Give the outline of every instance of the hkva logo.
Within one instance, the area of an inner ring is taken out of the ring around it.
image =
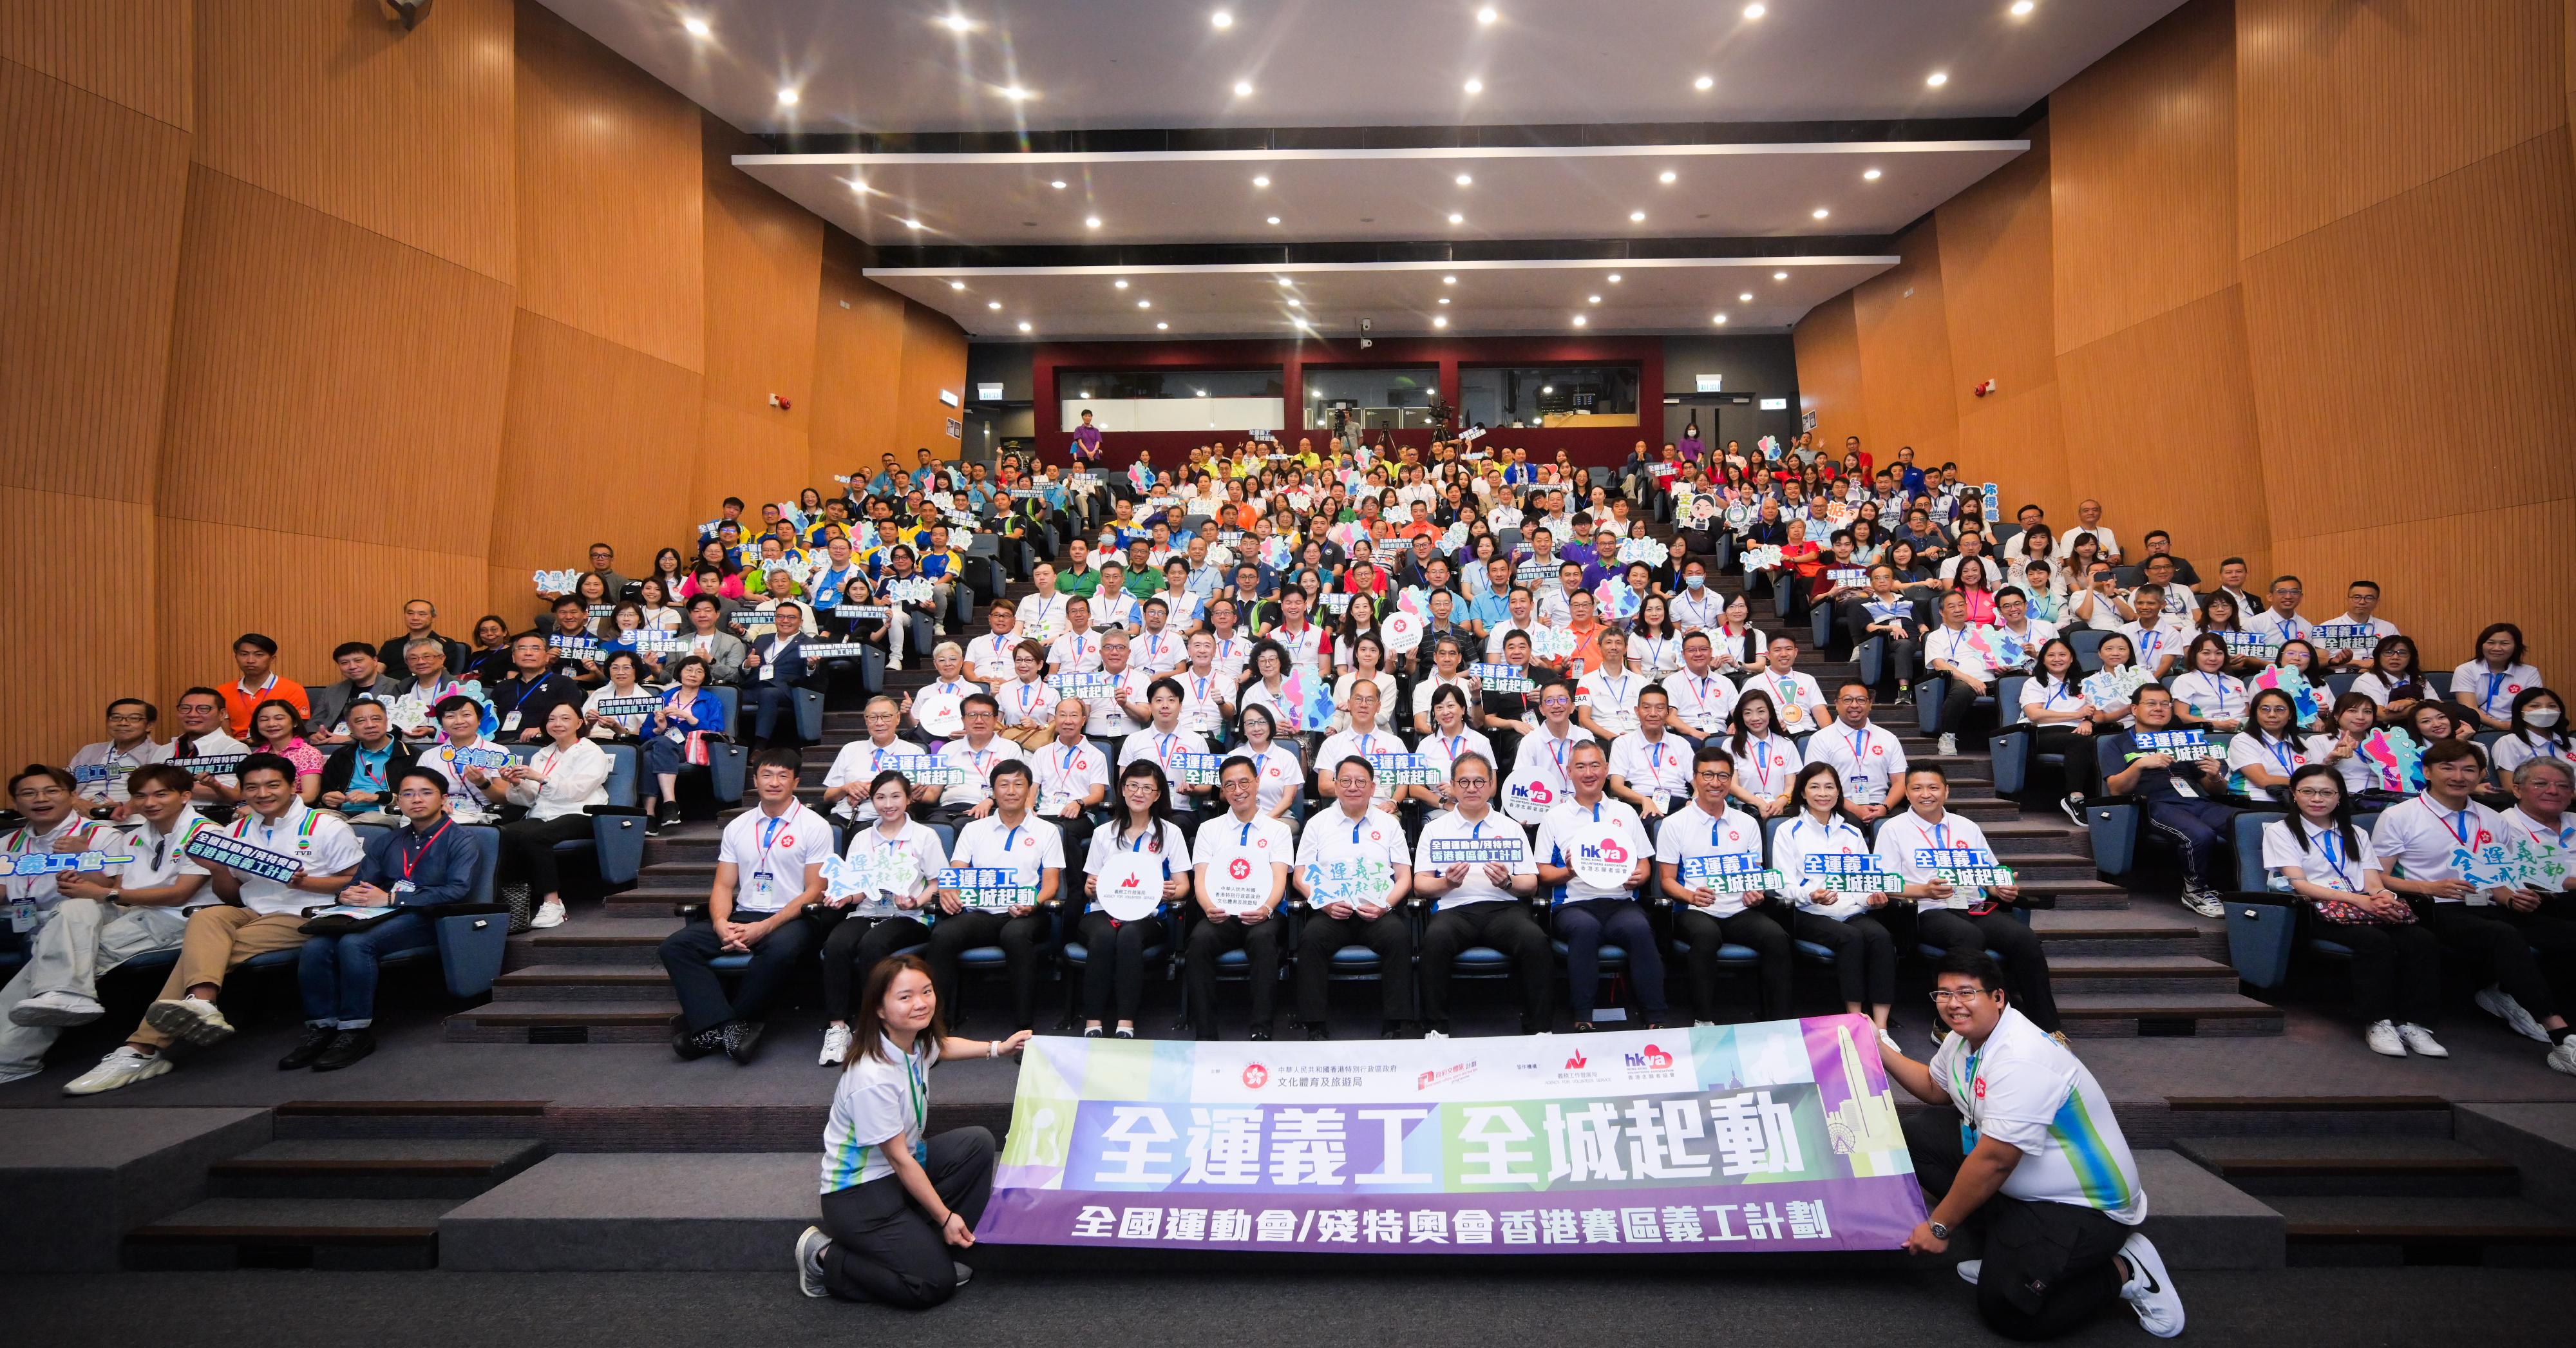
[[[1228,868],[1228,872],[1231,877],[1238,880],[1248,879],[1251,873],[1251,868],[1248,860],[1239,857],[1232,860]]]
[[[1256,1062],[1247,1065],[1241,1075],[1241,1081],[1246,1088],[1258,1090],[1265,1086],[1269,1077],[1268,1071],[1263,1064]]]
[[[1599,843],[1585,845],[1582,850],[1587,859],[1595,859],[1612,864],[1625,864],[1631,861],[1630,854],[1615,841],[1605,840]]]
[[[1649,1043],[1640,1053],[1625,1054],[1625,1064],[1630,1067],[1652,1070],[1670,1070],[1674,1062],[1673,1055]]]

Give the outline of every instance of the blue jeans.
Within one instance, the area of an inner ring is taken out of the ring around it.
[[[383,956],[435,944],[434,926],[427,912],[405,911],[385,919],[366,930],[343,935],[308,937],[299,954],[298,975],[305,1018],[309,1024],[346,1030],[367,1028],[372,1022],[380,962]]]

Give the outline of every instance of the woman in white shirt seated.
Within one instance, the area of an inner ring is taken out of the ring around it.
[[[2249,695],[2242,681],[2224,672],[2228,656],[2223,638],[2215,634],[2204,632],[2192,638],[2179,659],[2180,671],[2170,685],[2176,702],[2175,719],[2178,724],[2215,733],[2234,734],[2244,727]]]
[[[894,852],[909,861],[910,879],[899,891],[890,889],[825,897],[813,905],[817,919],[830,914],[834,923],[821,949],[823,1003],[828,1022],[818,1063],[826,1066],[842,1064],[854,1043],[852,1026],[857,989],[865,985],[874,966],[895,953],[927,948],[939,874],[949,866],[946,850],[930,827],[908,816],[914,787],[905,773],[890,769],[874,774],[867,794],[876,819],[851,835],[844,857],[854,865],[875,860],[875,854]]]
[[[1285,680],[1291,668],[1291,659],[1285,647],[1266,637],[1253,645],[1245,676],[1235,698],[1239,711],[1263,707],[1290,736],[1302,733],[1302,709],[1284,707],[1286,696]]]
[[[2248,712],[2249,728],[2229,741],[2226,763],[2234,790],[2256,802],[2279,802],[2294,771],[2322,758],[2329,744],[2305,744],[2296,723],[2296,705],[2288,693],[2274,687],[2255,692]]]
[[[2551,689],[2534,685],[2517,694],[2511,706],[2508,731],[2490,745],[2495,775],[2500,779],[2508,778],[2519,765],[2534,758],[2552,758],[2566,761],[2576,757],[2570,750],[2571,741],[2564,717],[2563,699]]]
[[[2482,630],[2476,644],[2477,657],[2457,667],[2452,676],[2450,698],[2470,710],[2486,729],[2509,729],[2512,703],[2524,690],[2542,685],[2541,672],[2523,661],[2525,646],[2521,630],[2513,623],[2495,623]]]
[[[1741,695],[1728,719],[1730,732],[1724,745],[1736,764],[1729,794],[1744,805],[1745,812],[1759,820],[1783,814],[1793,807],[1792,782],[1805,763],[1800,748],[1787,736],[1776,732],[1773,700],[1768,692],[1752,688]]]
[[[2414,640],[2401,634],[2382,638],[2374,647],[2370,668],[2357,675],[2350,691],[2365,695],[2379,708],[2378,717],[2381,725],[2396,725],[2417,702],[2434,695],[2424,677]]]
[[[1053,737],[1052,720],[1058,694],[1044,679],[1045,650],[1037,640],[1023,640],[1010,650],[1016,677],[993,691],[1000,709],[1007,736],[1025,748]]]
[[[2060,808],[2080,826],[2084,823],[2083,806],[2094,787],[2097,768],[2094,714],[2080,686],[2082,675],[2074,650],[2066,640],[2053,638],[2043,645],[2036,656],[2036,673],[2021,686],[2020,704],[2024,719],[2033,726],[2032,754],[2062,754],[2066,792]]]
[[[1829,854],[1870,855],[1870,846],[1846,810],[1840,775],[1834,765],[1818,762],[1802,767],[1793,791],[1801,812],[1771,836],[1772,868],[1780,872],[1786,886],[1781,892],[1787,906],[1772,905],[1764,911],[1795,940],[1813,942],[1831,949],[1847,1013],[1869,1015],[1885,1047],[1896,1048],[1888,1025],[1894,996],[1895,952],[1891,935],[1875,916],[1891,901],[1888,893],[1852,893],[1830,890],[1805,872],[1805,857]]]
[[[1285,818],[1301,798],[1305,769],[1293,742],[1277,739],[1277,720],[1271,707],[1252,704],[1241,709],[1237,718],[1242,740],[1224,757],[1249,759],[1256,768],[1259,783],[1258,812],[1274,818]]]
[[[1473,707],[1481,694],[1480,682],[1465,670],[1465,649],[1459,637],[1444,635],[1433,642],[1430,652],[1431,671],[1414,685],[1411,727],[1416,735],[1429,733],[1433,726],[1432,703],[1439,688],[1456,687]]]
[[[2403,734],[2396,731],[2383,732],[2378,724],[2379,707],[2356,689],[2338,697],[2328,715],[2329,734],[2320,737],[2325,752],[2315,761],[2336,768],[2344,784],[2346,797],[2356,811],[2377,811],[2399,804],[2415,793],[2413,783],[2393,776],[2391,770],[2368,752],[2370,737]]]
[[[1115,1038],[1131,1039],[1142,998],[1146,949],[1167,939],[1165,905],[1184,897],[1192,882],[1192,863],[1183,829],[1172,817],[1172,792],[1162,768],[1151,758],[1138,758],[1120,770],[1114,794],[1114,820],[1091,836],[1084,883],[1085,909],[1076,933],[1086,955],[1081,981],[1086,1037],[1100,1037],[1115,1000]],[[1100,880],[1121,853],[1140,853],[1158,859],[1161,882],[1154,890],[1152,911],[1138,918],[1117,918],[1104,908]]]
[[[556,843],[591,837],[590,807],[608,804],[605,783],[613,766],[606,751],[582,737],[584,715],[568,701],[552,707],[544,725],[549,740],[524,762],[516,762],[492,772],[481,789],[492,804],[522,807],[525,816],[501,826],[498,877],[503,888],[519,883],[537,900],[530,926],[542,929],[561,925],[565,918],[554,851]]]
[[[2441,944],[2407,900],[2389,891],[2369,833],[2353,824],[2338,772],[2322,765],[2308,765],[2293,774],[2289,788],[2294,818],[2267,824],[2263,831],[2263,862],[2269,887],[2294,894],[2316,906],[2316,935],[2352,950],[2349,973],[2356,1008],[2365,1022],[2367,1046],[2386,1057],[2448,1057],[2429,1029],[2438,1014],[2441,991]]]
[[[2134,724],[2129,697],[2106,694],[2097,697],[2092,690],[2110,687],[2109,683],[2093,684],[2092,680],[2106,674],[2116,674],[2134,667],[2134,646],[2125,634],[2113,632],[2102,640],[2096,648],[2099,670],[2081,681],[2088,686],[2087,696],[2098,732],[2115,724],[2124,728]]]
[[[590,737],[603,742],[638,743],[652,713],[603,715],[597,709],[601,702],[659,698],[658,694],[640,683],[641,661],[632,651],[616,651],[606,661],[607,682],[587,695],[583,705],[583,715]]]

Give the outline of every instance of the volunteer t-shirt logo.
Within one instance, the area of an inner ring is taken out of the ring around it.
[[[1986,1083],[1980,1074],[1973,1082],[1973,1096],[1981,1101],[1986,1095]]]

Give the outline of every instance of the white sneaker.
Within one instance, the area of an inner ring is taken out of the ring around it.
[[[1954,1268],[1961,1280],[1972,1286],[1977,1285],[1981,1276],[1982,1259],[1975,1260],[1961,1260]]]
[[[103,1058],[99,1065],[64,1085],[63,1094],[75,1096],[94,1095],[117,1089],[169,1072],[173,1067],[166,1054],[145,1054],[131,1045],[121,1045]]]
[[[806,1297],[821,1299],[830,1295],[825,1282],[821,1260],[824,1252],[831,1244],[828,1236],[817,1227],[808,1225],[795,1244],[795,1258],[800,1290]]]
[[[2576,1036],[2555,1045],[2545,1059],[2547,1065],[2553,1069],[2576,1077]]]
[[[2198,887],[2186,888],[2180,896],[2180,902],[2195,914],[2207,918],[2223,918],[2226,913],[2225,903],[2214,891]]]
[[[1886,1052],[1903,1056],[1903,1051],[1891,1032],[1884,1028],[1879,1028],[1877,1032],[1877,1037],[1882,1047]]]
[[[65,990],[52,990],[35,995],[19,1002],[8,1014],[12,1024],[27,1027],[66,1027],[84,1024],[103,1016],[103,1007],[95,999]]]
[[[845,1063],[853,1041],[852,1033],[848,1026],[836,1024],[827,1027],[822,1048],[818,1060],[818,1065],[832,1066]]]
[[[2402,1058],[2407,1056],[2407,1047],[2393,1021],[2381,1020],[2368,1025],[2365,1034],[2366,1043],[2372,1051],[2383,1056]]]
[[[2407,1049],[2417,1055],[2433,1058],[2447,1058],[2450,1054],[2434,1037],[2427,1028],[2411,1023],[2397,1025],[2397,1032]]]
[[[2141,1233],[2132,1232],[2118,1251],[2134,1271],[2130,1280],[2120,1288],[2120,1296],[2130,1304],[2146,1332],[2160,1338],[2175,1338],[2185,1329],[2185,1309],[2153,1244]]]
[[[1958,752],[1957,742],[1955,734],[1946,732],[1939,735],[1937,741],[1937,753],[1942,756],[1955,756]]]
[[[548,929],[561,926],[566,920],[566,911],[561,899],[543,902],[532,917],[530,923],[531,929]]]
[[[1451,1037],[1448,1033],[1434,1030],[1424,1031],[1423,1038],[1427,1040],[1446,1040]]]
[[[2548,1033],[2517,1001],[2498,986],[2492,985],[2475,993],[2474,1001],[2479,1008],[2503,1020],[2516,1033],[2545,1044],[2552,1042]]]
[[[157,1000],[148,1007],[144,1017],[147,1025],[178,1040],[200,1047],[210,1046],[232,1036],[236,1031],[212,1001],[183,997]]]

